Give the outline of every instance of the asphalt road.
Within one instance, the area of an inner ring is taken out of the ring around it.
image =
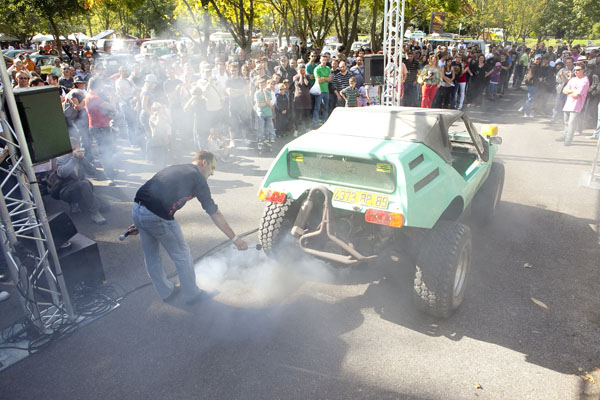
[[[200,262],[197,282],[213,296],[194,306],[185,306],[181,297],[164,304],[150,286],[129,295],[116,310],[0,373],[0,398],[7,399],[363,399],[598,399],[600,368],[599,212],[598,191],[585,186],[585,173],[590,171],[596,143],[577,136],[572,147],[554,141],[559,129],[540,118],[524,119],[516,110],[525,93],[511,90],[505,98],[467,112],[478,124],[497,123],[504,141],[498,157],[506,166],[506,180],[497,218],[486,229],[473,228],[473,266],[463,307],[449,320],[439,321],[418,314],[411,305],[411,272],[399,265],[397,274],[391,274],[389,266],[373,265],[343,271],[295,253],[276,262],[265,259],[256,249],[242,254],[229,248]],[[130,208],[134,192],[154,171],[133,149],[123,148],[122,178],[115,189],[98,182],[98,192],[114,203],[106,226],[98,228],[81,216],[74,217],[80,231],[99,242],[108,282],[128,290],[148,281],[138,237],[119,242],[117,237],[131,221]],[[238,234],[256,229],[264,206],[256,197],[257,190],[272,158],[267,155],[257,157],[251,150],[238,147],[234,161],[220,164],[209,182],[216,202]],[[225,239],[196,202],[191,202],[176,215],[196,258]],[[19,315],[15,297],[0,305],[2,327]],[[50,211],[63,206],[51,201]],[[170,262],[165,263],[168,272],[175,270]],[[256,234],[247,239],[256,242]]]

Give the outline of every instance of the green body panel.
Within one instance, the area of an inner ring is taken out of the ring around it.
[[[397,184],[392,194],[354,187],[350,188],[389,196],[387,211],[403,213],[406,226],[432,228],[449,205],[458,197],[463,205],[463,209],[467,207],[487,177],[498,146],[489,145],[489,162],[473,161],[455,158],[455,167],[442,159],[438,154],[422,143],[399,141],[352,136],[331,135],[316,131],[312,131],[287,144],[280,152],[263,180],[261,187],[286,193],[290,198],[297,199],[314,186],[323,185],[333,192],[337,188],[349,188],[341,185],[289,177],[287,160],[289,152],[300,151],[379,160],[388,162],[394,166]],[[364,213],[372,207],[338,201],[332,201],[334,208]],[[415,160],[422,156],[422,161],[415,166]]]

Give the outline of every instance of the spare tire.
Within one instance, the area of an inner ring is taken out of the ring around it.
[[[281,241],[286,235],[290,235],[291,230],[295,216],[292,216],[290,210],[293,200],[287,197],[285,204],[268,203],[264,211],[260,222],[259,233],[259,240],[265,253],[269,254],[273,252]]]

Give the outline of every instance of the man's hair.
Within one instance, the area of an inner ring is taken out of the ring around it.
[[[197,152],[194,157],[193,159],[193,163],[199,163],[203,160],[210,162],[216,161],[216,158],[214,154],[206,150],[202,150],[198,152]]]
[[[44,84],[43,83],[45,82],[41,79],[42,78],[36,77],[29,81],[29,86],[31,87],[36,86],[40,83]]]

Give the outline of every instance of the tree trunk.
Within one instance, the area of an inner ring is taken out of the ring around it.
[[[92,37],[93,37],[93,33],[91,23],[91,19],[89,13],[86,13],[86,18],[88,26],[89,36]]]
[[[200,27],[193,12],[187,0],[182,0],[187,9],[190,16],[191,17],[194,24],[194,27],[198,35],[199,40],[202,40],[202,36]],[[195,43],[193,44],[197,44],[195,40],[194,39],[190,37],[190,39]]]
[[[46,14],[54,35],[57,49],[59,57],[62,58],[62,44],[60,38],[60,34],[53,17],[51,13],[47,12]]]
[[[377,48],[374,46],[378,45],[376,37],[377,33],[376,32],[376,26],[378,10],[378,5],[379,1],[377,0],[373,0],[372,16],[371,23],[370,31],[371,43],[371,48],[373,49]]]

